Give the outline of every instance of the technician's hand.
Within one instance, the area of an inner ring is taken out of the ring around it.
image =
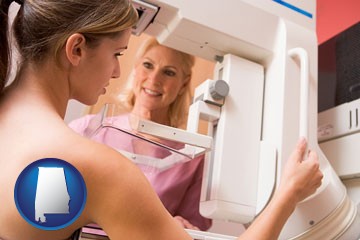
[[[287,162],[283,172],[279,189],[285,192],[285,194],[289,194],[294,201],[299,202],[303,200],[307,197],[314,193],[321,184],[322,179],[323,175],[319,168],[318,156],[317,156],[316,152],[310,150],[307,154],[306,160],[303,161],[307,143],[305,139],[301,138],[298,143],[296,148],[291,155]]]
[[[174,219],[177,220],[177,221],[183,228],[195,230],[200,230],[199,228],[193,225],[187,220],[180,216],[175,216]]]

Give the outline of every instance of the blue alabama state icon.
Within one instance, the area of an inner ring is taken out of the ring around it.
[[[87,194],[85,182],[79,171],[72,165],[64,160],[53,158],[44,158],[36,161],[30,164],[22,171],[17,180],[15,186],[14,195],[16,207],[23,218],[29,223],[35,227],[45,230],[58,230],[70,225],[79,217],[83,210],[86,202],[86,198]]]

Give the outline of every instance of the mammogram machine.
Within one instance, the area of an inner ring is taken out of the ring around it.
[[[195,90],[194,101],[190,108],[187,131],[196,134],[200,118],[209,122],[209,134],[212,138],[211,149],[206,155],[200,210],[202,215],[215,219],[221,219],[243,223],[250,223],[266,206],[278,184],[284,164],[301,135],[307,138],[309,148],[316,150],[324,176],[322,184],[317,192],[299,204],[282,231],[279,239],[336,239],[351,240],[360,238],[360,230],[359,197],[348,197],[347,189],[319,145],[317,134],[318,124],[317,53],[318,47],[315,29],[316,17],[316,1],[274,0],[181,1],[171,0],[138,0],[134,2],[140,14],[140,21],[134,29],[135,35],[144,32],[157,38],[159,42],[170,47],[216,62],[213,80],[207,80]],[[358,179],[360,175],[360,165],[346,159],[347,168],[353,166],[351,178]],[[359,181],[351,185],[352,191],[360,191],[360,184]],[[338,161],[344,160],[339,156]],[[332,148],[336,149],[336,143]]]

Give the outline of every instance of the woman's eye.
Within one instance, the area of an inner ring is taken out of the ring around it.
[[[164,70],[164,73],[169,76],[175,76],[176,74],[177,73],[171,70]]]
[[[117,53],[116,52],[115,57],[119,58],[117,57],[123,56],[123,53]]]
[[[143,66],[148,69],[151,69],[153,65],[149,62],[143,62]]]

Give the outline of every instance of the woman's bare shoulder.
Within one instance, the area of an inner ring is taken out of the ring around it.
[[[127,172],[136,172],[138,175],[139,170],[131,161],[122,155],[114,149],[106,145],[92,140],[76,134],[72,134],[74,135],[70,135],[64,140],[66,145],[61,148],[68,149],[66,154],[64,154],[65,160],[76,166],[85,176],[101,176],[102,179],[105,179],[120,171],[123,172],[122,176]],[[93,179],[90,177],[89,181]]]
[[[132,196],[130,193],[131,188],[136,184],[140,189],[145,185],[147,181],[138,167],[134,165],[131,161],[112,148],[101,143],[79,136],[75,135],[67,137],[67,147],[63,147],[69,149],[68,153],[64,155],[65,160],[69,162],[79,170],[85,181],[88,191],[88,205],[92,206],[91,212],[95,212],[99,203],[105,204],[109,207],[114,204],[114,209],[119,208],[116,204],[125,204],[125,201],[131,200]]]
[[[150,235],[158,236],[158,239],[167,239],[159,236],[165,235],[168,237],[169,231],[174,231],[178,232],[179,239],[187,239],[187,235],[179,229],[177,224],[168,213],[148,181],[139,168],[117,151],[103,144],[79,137],[74,137],[71,141],[76,140],[78,148],[76,149],[76,153],[79,163],[74,163],[83,176],[85,180],[88,191],[87,206],[85,210],[91,221],[100,225],[112,239],[118,239],[124,237],[128,239],[142,239]],[[143,227],[139,230],[139,224]]]

